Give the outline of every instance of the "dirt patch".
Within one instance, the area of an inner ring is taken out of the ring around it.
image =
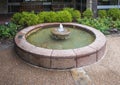
[[[9,47],[14,45],[13,40],[14,39],[0,39],[0,50],[2,50]]]

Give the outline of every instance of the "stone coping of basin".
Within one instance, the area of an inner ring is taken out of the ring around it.
[[[91,27],[75,23],[63,23],[63,25],[67,25],[80,26],[80,27],[90,31],[93,32],[94,36],[95,34],[96,40],[95,38],[94,42],[87,46],[80,48],[73,49],[61,50],[49,49],[38,47],[35,46],[31,44],[26,41],[26,34],[34,29],[40,28],[44,28],[44,26],[57,25],[61,24],[59,23],[43,23],[45,24],[41,24],[33,26],[28,27],[20,31],[15,37],[15,44],[21,49],[22,49],[27,52],[33,53],[39,55],[44,55],[46,57],[61,58],[69,58],[78,57],[76,56],[80,57],[94,53],[99,50],[103,47],[105,46],[106,40],[105,36],[102,33],[95,29]]]

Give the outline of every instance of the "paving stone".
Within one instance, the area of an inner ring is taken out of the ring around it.
[[[18,66],[10,70],[10,72],[9,72],[4,76],[2,81],[3,85],[5,84],[8,85],[74,85],[74,80],[73,80],[69,71],[62,71],[64,72],[60,71],[48,71],[43,69],[30,67],[26,65],[20,65],[22,66]]]
[[[108,68],[115,73],[120,76],[120,37],[108,37],[107,46],[107,52],[105,56],[101,62],[100,61],[100,65],[104,66],[104,67]]]
[[[40,68],[36,68],[25,63],[17,56],[13,48],[13,47],[8,48],[6,49],[7,48],[0,50],[0,85],[77,85],[74,80],[70,71],[64,71],[48,70]],[[88,75],[91,79],[94,84],[95,85],[120,85],[120,46],[119,41],[120,43],[120,37],[114,36],[116,37],[110,36],[108,37],[107,38],[107,52],[104,58],[102,59],[97,63],[87,66],[83,67],[83,68],[87,73]]]
[[[75,79],[75,84],[78,85],[94,85],[91,80],[90,78],[84,70],[85,69],[79,68],[75,69],[77,68],[73,69],[72,68],[71,73],[72,74],[74,81]]]
[[[96,85],[120,85],[120,76],[119,76],[115,74],[109,69],[99,65],[100,64],[93,64],[95,65],[91,65],[87,67],[84,67],[85,70],[92,80],[92,82]]]

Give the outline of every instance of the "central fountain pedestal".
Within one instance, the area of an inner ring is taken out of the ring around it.
[[[70,30],[63,28],[63,26],[64,25],[60,24],[59,28],[55,29],[57,28],[53,28],[51,32],[52,33],[52,37],[55,39],[60,39],[60,40],[64,39],[68,39],[69,38]]]

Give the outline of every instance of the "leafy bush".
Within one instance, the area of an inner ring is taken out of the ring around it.
[[[45,15],[46,17],[48,12],[43,12],[45,11],[41,12],[38,14],[39,19],[38,20],[39,23],[44,23],[45,21]]]
[[[81,14],[80,11],[76,10],[72,8],[64,8],[63,11],[67,11],[71,14],[72,18],[73,21],[78,19],[81,18]]]
[[[53,22],[71,22],[72,21],[72,17],[70,13],[67,11],[63,11],[53,12],[54,11],[47,12],[43,12],[45,11],[41,12],[37,14],[36,14],[33,12],[27,12],[17,13],[13,15],[12,20],[14,23],[24,26],[28,26],[33,25],[40,23]],[[78,17],[79,13],[76,9],[75,11],[74,18],[78,18],[79,16]]]
[[[107,17],[107,13],[106,10],[99,10],[98,13],[98,17],[105,18],[103,17]]]
[[[52,12],[48,12],[46,18],[45,16],[46,22],[56,22],[56,18],[57,14],[55,12],[51,11]]]
[[[86,18],[78,19],[78,23],[86,25],[91,26],[91,19],[84,17]]]
[[[67,11],[58,11],[57,13],[56,20],[57,18],[57,22],[71,22],[72,21],[72,17],[70,13]]]
[[[21,13],[17,13],[13,15],[12,20],[14,23],[24,26],[27,26],[34,25],[38,23],[38,19],[39,19],[37,15],[35,14],[33,13],[35,12],[23,12]]]
[[[115,20],[117,21],[113,21],[112,26],[113,24],[114,28],[118,28],[116,29],[120,30],[120,20]]]
[[[38,15],[39,19],[39,23],[48,22],[55,22],[56,20],[56,13],[52,11],[48,12],[40,12]]]
[[[17,24],[19,24],[20,19],[22,18],[22,14],[20,13],[16,13],[12,16],[12,20],[11,18],[12,22],[13,22]]]
[[[72,17],[71,14],[67,11],[62,11],[54,12],[50,11],[52,12],[41,12],[38,14],[39,20],[38,19],[39,23],[50,22],[71,22],[72,21]]]
[[[76,10],[75,9],[72,15],[73,15],[73,20],[76,20],[81,18],[81,14],[80,11]]]
[[[82,19],[78,19],[78,21],[80,24],[84,24],[95,28],[99,30],[104,33],[106,33],[106,32],[109,28],[109,24],[111,23],[110,19],[111,20],[110,18],[99,18],[95,19],[91,18],[84,18]]]
[[[93,16],[93,14],[92,10],[88,9],[86,9],[83,13],[83,17],[90,18],[94,17]]]
[[[110,18],[111,16],[113,20],[115,20],[120,19],[120,10],[117,8],[111,8],[113,9],[109,9],[108,11],[108,15]]]
[[[19,24],[23,26],[27,26],[34,25],[38,23],[38,19],[39,19],[37,15],[33,13],[29,12],[22,12],[21,15],[22,16],[19,22]]]
[[[72,16],[72,14],[74,10],[74,8],[69,8],[67,7],[62,10],[64,11],[68,11]]]
[[[5,25],[0,25],[0,38],[12,38],[16,33],[18,29],[18,26],[16,24],[12,23],[9,23]]]

